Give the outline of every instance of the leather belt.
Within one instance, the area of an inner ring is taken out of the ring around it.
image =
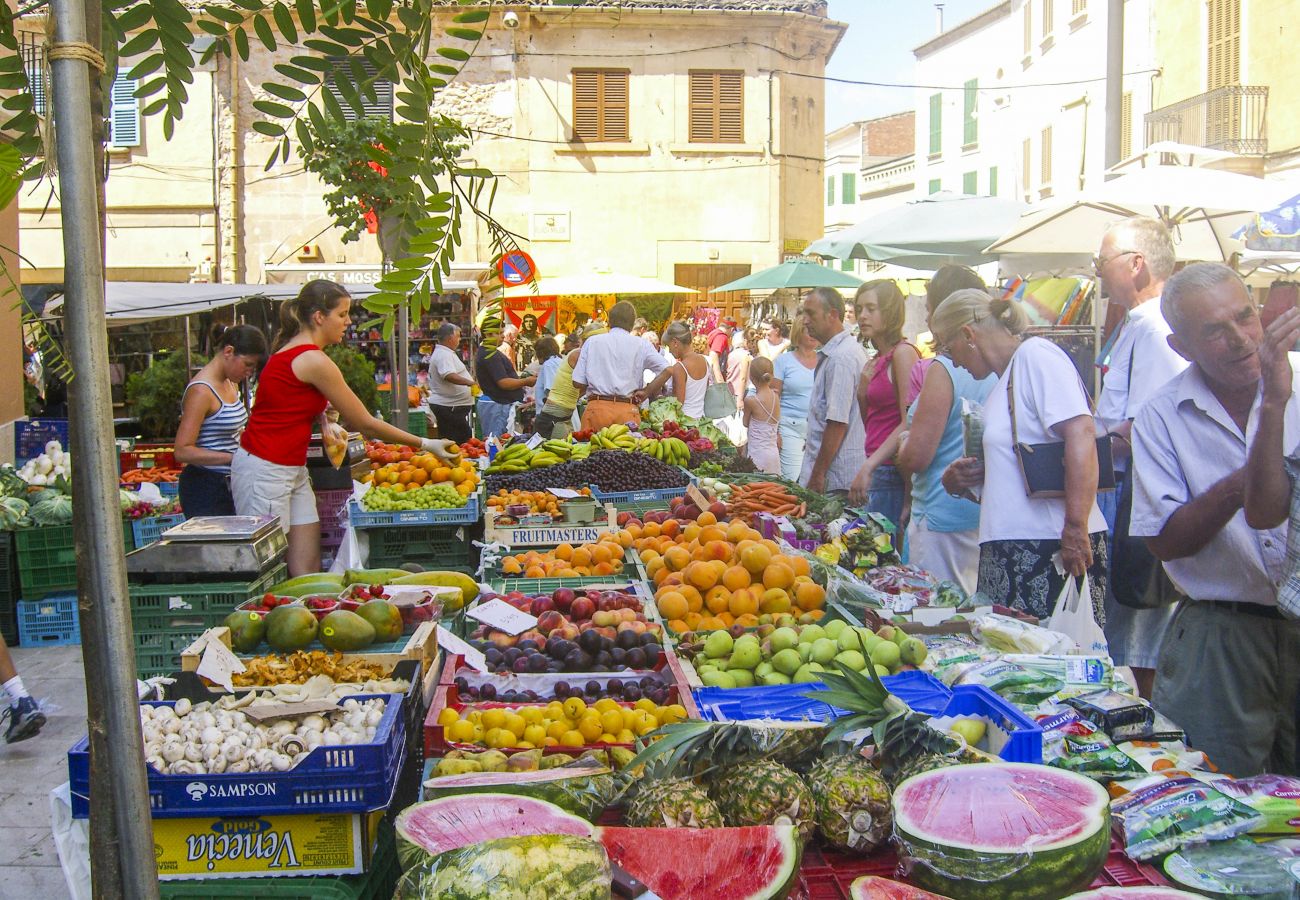
[[[1277,607],[1247,602],[1210,600],[1212,601],[1202,601],[1229,612],[1242,613],[1258,617],[1275,620],[1285,620],[1284,616]]]
[[[631,397],[614,395],[602,395],[594,394],[589,396],[591,400],[617,403],[632,404],[633,402]]]

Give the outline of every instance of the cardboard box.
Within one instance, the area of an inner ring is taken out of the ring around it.
[[[245,877],[269,877],[361,874],[368,870],[374,858],[379,825],[386,811],[382,809],[363,814],[322,814],[154,819],[153,828],[159,880],[188,880]]]

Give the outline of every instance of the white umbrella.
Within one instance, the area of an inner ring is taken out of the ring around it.
[[[1135,215],[1159,219],[1171,228],[1178,260],[1226,261],[1243,246],[1231,235],[1256,213],[1271,209],[1294,193],[1294,186],[1219,170],[1180,166],[1142,168],[1091,188],[1073,198],[1025,214],[1012,230],[990,246],[986,252],[994,254],[1094,254],[1105,231],[1112,225]]]

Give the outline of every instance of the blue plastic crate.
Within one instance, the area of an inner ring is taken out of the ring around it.
[[[193,816],[354,813],[367,812],[385,807],[392,796],[404,758],[406,735],[404,699],[400,694],[358,695],[357,699],[381,696],[388,702],[372,743],[363,745],[318,747],[294,768],[286,772],[230,773],[199,775],[165,775],[148,768],[150,808],[153,818],[176,818]],[[67,752],[73,818],[89,818],[90,782],[88,739],[83,738]],[[145,703],[154,706],[173,706],[171,701]]]
[[[44,450],[45,444],[51,440],[58,440],[67,451],[69,444],[69,424],[67,419],[31,419],[15,422],[15,460],[19,465],[40,455]]]
[[[355,499],[349,501],[348,513],[351,526],[357,530],[393,526],[412,526],[477,523],[480,517],[478,494],[470,494],[466,506],[453,509],[404,510],[389,512],[371,512],[363,510]]]
[[[620,492],[604,492],[593,486],[591,490],[592,496],[602,503],[612,503],[617,506],[621,504],[664,501],[668,501],[686,495],[687,484],[679,487]]]
[[[185,521],[185,516],[179,513],[138,519],[131,522],[134,536],[134,547],[140,548],[159,540],[163,532]]]
[[[19,638],[21,646],[58,646],[80,643],[80,635],[77,593],[51,595],[41,600],[19,601],[17,605]]]

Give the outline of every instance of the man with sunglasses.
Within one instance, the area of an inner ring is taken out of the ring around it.
[[[1139,610],[1135,603],[1151,604],[1174,596],[1160,566],[1140,539],[1127,538],[1132,483],[1130,434],[1133,420],[1147,399],[1189,364],[1169,346],[1170,327],[1161,313],[1159,300],[1166,280],[1173,274],[1175,255],[1170,232],[1160,221],[1135,216],[1111,227],[1103,237],[1093,268],[1109,304],[1126,311],[1111,342],[1096,410],[1097,416],[1112,436],[1112,457],[1115,463],[1118,491],[1099,497],[1099,504],[1113,532],[1111,586],[1106,605],[1106,635],[1114,663],[1132,667],[1141,694],[1150,699],[1160,646],[1176,605],[1172,603]],[[1157,599],[1149,595],[1152,590],[1164,592]]]

